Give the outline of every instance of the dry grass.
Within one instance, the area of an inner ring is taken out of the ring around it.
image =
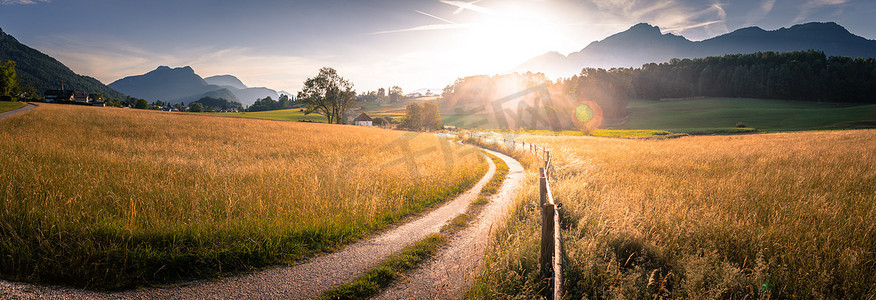
[[[118,109],[52,105],[42,105],[34,111],[0,122],[0,154],[4,158],[0,168],[0,273],[6,279],[62,283],[95,288],[124,288],[140,284],[211,276],[275,264],[288,264],[315,252],[326,251],[359,238],[446,199],[474,184],[486,170],[486,163],[468,147],[456,145],[433,136],[357,127],[239,119]]]
[[[553,194],[564,206],[564,240],[567,259],[566,280],[570,298],[840,298],[867,299],[876,296],[876,130],[858,131],[811,132],[738,136],[693,137],[655,141],[561,137],[531,137],[524,139],[551,148],[556,164]],[[495,268],[480,278],[480,287],[497,287],[484,294],[483,298],[510,298],[508,294],[537,296],[538,278],[519,275],[537,271],[537,239],[526,237],[538,235],[537,210],[528,208],[537,198],[531,187],[523,189],[522,200],[505,236],[500,236],[489,258]]]

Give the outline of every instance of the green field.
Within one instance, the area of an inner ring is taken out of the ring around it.
[[[698,100],[660,102],[656,101],[640,100],[631,101],[627,107],[630,114],[627,122],[623,125],[606,128],[607,129],[642,129],[665,130],[677,133],[694,133],[708,129],[734,128],[739,122],[748,127],[763,131],[785,131],[876,128],[876,105],[860,105],[773,100],[751,99],[709,98]]]
[[[14,110],[25,106],[27,104],[23,102],[14,102],[0,101],[0,113],[1,113]]]
[[[211,113],[217,115],[236,117],[273,120],[288,121],[318,122],[325,123],[327,119],[322,115],[313,113],[311,114],[305,115],[301,109],[284,109],[286,110],[263,111],[259,112],[219,113]]]

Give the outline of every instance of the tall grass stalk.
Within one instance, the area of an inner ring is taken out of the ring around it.
[[[0,274],[4,279],[65,284],[96,289],[128,288],[143,284],[214,276],[278,264],[292,264],[317,252],[329,251],[426,209],[471,187],[487,170],[486,162],[467,146],[459,146],[432,136],[358,127],[225,118],[121,109],[50,105],[43,105],[27,114],[0,122],[0,154],[4,158],[0,168]]]
[[[524,140],[551,148],[555,166],[552,193],[564,206],[563,234],[566,259],[565,275],[569,298],[837,298],[868,299],[876,294],[876,130],[812,132],[734,136],[691,137],[658,141],[563,137],[529,137]],[[480,277],[479,298],[539,297],[530,274],[537,271],[537,210],[530,208],[537,199],[532,178],[521,192],[518,206],[503,234],[499,235],[487,259],[494,267]]]

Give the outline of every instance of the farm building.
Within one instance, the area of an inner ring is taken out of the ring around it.
[[[363,112],[355,119],[354,118],[353,124],[359,126],[373,126],[373,119]]]
[[[75,94],[74,92],[74,101],[81,102],[91,102],[91,95],[87,93],[80,93],[76,92]]]
[[[74,101],[75,94],[73,91],[57,90],[45,90],[45,102],[70,101]]]

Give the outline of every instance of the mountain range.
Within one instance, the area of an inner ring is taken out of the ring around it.
[[[666,62],[673,58],[693,58],[772,51],[777,52],[786,52],[802,50],[821,50],[828,56],[876,57],[876,42],[851,33],[843,27],[833,22],[826,23],[807,23],[770,31],[755,27],[742,28],[729,33],[701,41],[692,41],[680,36],[669,33],[663,34],[658,27],[643,23],[635,25],[627,30],[610,36],[600,41],[593,42],[580,51],[565,55],[555,52],[550,52],[534,58],[514,69],[519,72],[542,72],[552,77],[565,77],[578,73],[585,67],[601,68],[624,67],[640,67],[644,64]]]
[[[205,78],[203,79],[209,84],[223,87],[229,90],[240,100],[246,105],[251,105],[258,99],[262,99],[266,97],[270,97],[275,100],[279,100],[279,93],[275,90],[263,87],[248,87],[240,80],[236,77],[232,75],[218,75]]]
[[[19,83],[23,85],[32,85],[41,93],[47,90],[61,89],[72,90],[82,92],[103,94],[106,99],[125,99],[126,95],[107,86],[94,78],[77,74],[57,60],[37,50],[22,44],[12,36],[5,33],[0,28],[0,61],[11,60],[16,62],[16,71]]]
[[[145,74],[126,77],[111,83],[109,87],[128,94],[134,97],[146,99],[150,101],[159,100],[174,103],[180,102],[190,103],[205,97],[219,98],[234,102],[239,102],[245,105],[251,105],[258,99],[270,96],[276,100],[279,96],[276,91],[265,88],[250,88],[245,85],[237,78],[231,75],[212,76],[205,79],[200,76],[189,66],[174,68],[166,66],[159,66],[158,68]]]

